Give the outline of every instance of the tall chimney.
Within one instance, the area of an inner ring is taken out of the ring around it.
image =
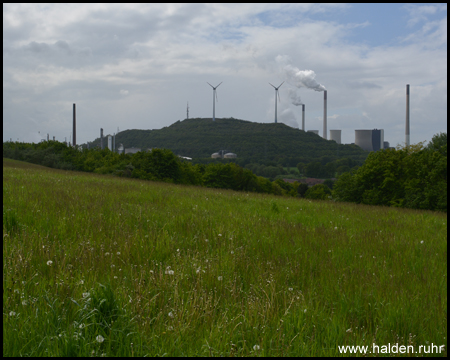
[[[324,107],[323,124],[323,138],[326,139],[327,139],[327,92],[325,89],[324,94]]]
[[[73,145],[75,148],[76,144],[76,105],[74,102],[73,107]]]
[[[406,146],[409,146],[410,144],[410,86],[408,83],[406,86],[406,115],[405,134],[405,140]]]
[[[305,104],[302,104],[302,130],[305,131]]]
[[[103,150],[103,128],[101,128],[100,131],[100,135],[101,145],[100,143],[101,147],[100,145],[101,150]]]

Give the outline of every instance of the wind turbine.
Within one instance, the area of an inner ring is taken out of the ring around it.
[[[212,85],[207,82],[213,89],[213,121],[215,121],[215,101],[217,98],[216,90],[222,82],[220,83],[215,87],[212,86]]]
[[[278,94],[278,99],[280,102],[280,96],[279,98],[278,90],[284,82],[284,81],[277,87],[276,87],[270,83],[269,83],[275,90],[275,123],[277,123],[277,96]]]

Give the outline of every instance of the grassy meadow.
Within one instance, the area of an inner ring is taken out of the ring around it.
[[[338,345],[423,345],[445,345],[444,357],[447,352],[447,214],[434,212],[318,201],[144,181],[85,173],[57,170],[3,158],[3,356],[340,356]]]

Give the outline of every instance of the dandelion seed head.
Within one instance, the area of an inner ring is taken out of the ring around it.
[[[260,350],[260,346],[258,345],[254,345],[253,348],[254,351],[256,351]]]
[[[102,335],[98,335],[96,338],[96,341],[100,343],[101,343],[105,340],[103,336]]]
[[[13,311],[10,311],[9,314],[10,317],[12,317],[16,315],[17,314]]]
[[[49,265],[50,267],[53,263],[53,261],[49,260],[47,262],[48,267]]]
[[[218,276],[218,281],[222,281],[223,279],[223,277],[222,276]]]

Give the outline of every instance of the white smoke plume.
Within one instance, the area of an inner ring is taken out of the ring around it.
[[[296,106],[302,105],[303,103],[296,89],[289,89],[289,96],[291,100],[291,103]]]
[[[316,73],[312,70],[301,70],[289,64],[290,58],[286,56],[280,55],[276,57],[276,62],[282,67],[282,71],[285,78],[287,82],[299,88],[304,87],[317,91],[325,91],[326,89],[323,85],[319,84],[315,79]]]
[[[289,108],[285,109],[284,109],[279,116],[279,122],[283,123],[291,127],[295,128],[299,128],[299,126],[297,122],[296,117],[293,111]]]

